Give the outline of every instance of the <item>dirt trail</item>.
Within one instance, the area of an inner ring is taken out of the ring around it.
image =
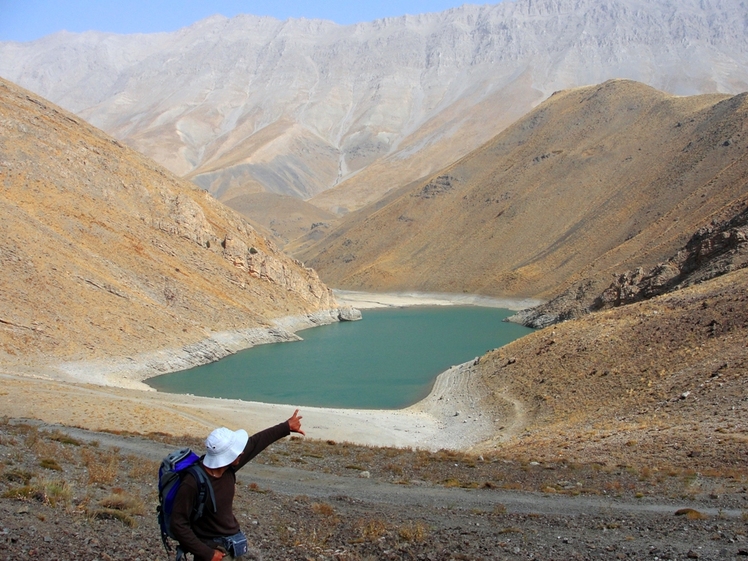
[[[448,488],[424,483],[409,485],[402,485],[379,481],[373,478],[342,476],[290,467],[270,466],[258,463],[251,463],[239,474],[242,481],[255,483],[262,489],[289,496],[306,496],[321,500],[330,500],[344,498],[367,503],[380,503],[413,507],[436,508],[446,505],[461,510],[493,510],[500,504],[508,513],[521,514],[566,515],[597,515],[606,517],[647,513],[669,515],[682,508],[692,508],[706,515],[724,518],[741,518],[745,511],[737,509],[719,509],[693,501],[645,501],[630,502],[612,498],[601,498],[481,489]],[[122,453],[159,461],[175,447],[136,436],[124,436],[26,420],[23,422],[35,425],[41,430],[58,430],[83,442],[97,441],[99,445],[115,449]]]

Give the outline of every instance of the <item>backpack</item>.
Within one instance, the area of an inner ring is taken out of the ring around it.
[[[198,496],[191,518],[191,523],[202,516],[209,495],[210,496],[214,513],[216,509],[216,502],[212,486],[205,471],[199,463],[199,458],[189,447],[171,453],[162,460],[159,470],[158,486],[159,498],[159,504],[157,508],[157,515],[163,543],[168,553],[172,551],[167,538],[177,539],[171,533],[171,520],[174,501],[186,473],[191,473],[197,482]]]

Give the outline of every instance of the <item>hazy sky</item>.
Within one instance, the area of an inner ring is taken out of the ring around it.
[[[301,17],[330,20],[343,24],[371,21],[386,17],[441,11],[467,3],[484,4],[484,1],[448,0],[295,0],[39,0],[0,0],[0,40],[29,41],[62,30],[78,32],[89,30],[122,33],[173,31],[217,13],[230,17],[240,13],[272,16],[282,20]],[[491,0],[487,3],[497,3],[501,0]]]

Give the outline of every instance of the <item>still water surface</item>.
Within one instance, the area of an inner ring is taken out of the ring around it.
[[[150,379],[146,382],[159,391],[284,404],[361,409],[394,409],[411,405],[428,394],[437,375],[454,365],[465,362],[529,333],[531,329],[501,321],[514,312],[495,308],[444,306],[365,310],[363,321],[337,323],[298,332],[304,341],[262,345],[234,354],[214,363]]]

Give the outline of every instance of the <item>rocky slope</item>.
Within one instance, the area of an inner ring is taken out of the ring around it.
[[[465,292],[501,296],[553,297],[588,279],[598,279],[594,288],[598,294],[610,284],[611,275],[639,267],[648,268],[671,257],[695,231],[742,200],[748,188],[748,102],[745,95],[674,97],[636,83],[621,80],[557,93],[484,146],[427,179],[406,186],[346,219],[322,241],[300,240],[289,249],[319,272],[323,279],[339,288],[389,291],[406,289],[439,292]]]
[[[231,198],[223,199],[224,204],[247,218],[254,224],[265,229],[278,243],[284,246],[290,241],[313,232],[319,237],[330,229],[331,225],[336,222],[336,216],[296,197],[265,192],[241,194]]]
[[[216,358],[256,340],[294,337],[275,323],[280,318],[297,317],[300,324],[337,320],[338,314],[332,294],[313,271],[282,254],[243,219],[205,193],[51,103],[8,82],[0,80],[0,272],[0,362],[23,372],[24,367],[47,365],[51,374],[59,363],[67,374],[79,374],[91,360],[117,357],[128,367],[135,378],[142,378],[147,371],[184,367]],[[170,349],[144,368],[142,356],[158,349]]]
[[[721,221],[716,217],[707,225],[699,229],[675,256],[646,270],[641,267],[615,275],[613,282],[600,294],[593,290],[603,282],[602,278],[587,279],[574,285],[547,303],[521,311],[507,319],[530,327],[541,328],[591,312],[637,302],[693,285],[748,266],[748,199],[744,199],[722,213],[727,217]]]
[[[325,21],[291,20],[285,22],[246,15],[228,19],[216,16],[174,33],[125,36],[97,33],[60,33],[26,44],[0,43],[0,75],[53,100],[177,173],[188,176],[222,200],[258,190],[309,198],[325,209],[340,212],[356,209],[394,188],[430,174],[483,144],[555,91],[616,78],[633,79],[677,95],[715,92],[738,93],[748,89],[748,21],[744,2],[737,0],[516,0],[492,5],[468,5],[445,12],[387,19],[343,27]]]
[[[487,444],[547,458],[585,458],[617,463],[646,463],[659,469],[669,465],[698,469],[718,465],[744,473],[748,435],[748,345],[748,270],[744,269],[652,299],[588,315],[544,329],[481,358],[475,368],[486,391],[493,394],[483,405],[522,420],[520,434],[509,434],[498,425],[494,442]],[[512,423],[501,419],[505,429]]]

